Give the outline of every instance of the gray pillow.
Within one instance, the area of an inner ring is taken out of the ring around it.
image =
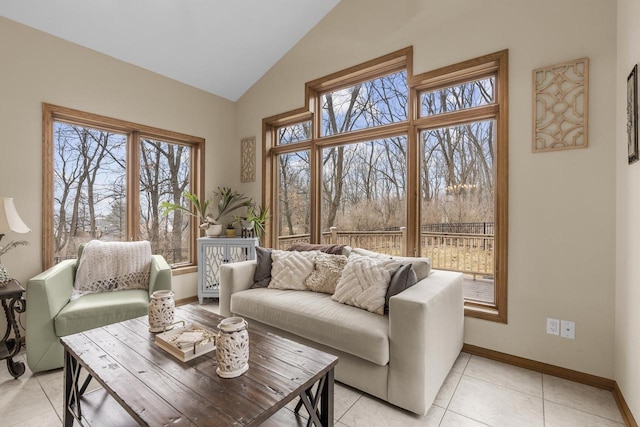
[[[385,299],[384,313],[389,314],[389,303],[392,296],[396,295],[417,283],[417,276],[411,263],[403,265],[397,269],[391,278]]]
[[[256,249],[256,257],[257,263],[254,275],[252,288],[265,288],[269,285],[271,278],[272,259],[271,257],[272,249],[258,246]]]

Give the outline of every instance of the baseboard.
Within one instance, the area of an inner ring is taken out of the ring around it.
[[[617,383],[616,382],[612,391],[619,409],[627,426],[632,427],[638,427],[638,424],[634,418]]]
[[[627,426],[632,427],[639,427],[633,416],[616,382],[613,380],[577,371],[504,353],[464,343],[462,351],[469,354],[479,356],[550,375],[576,382],[611,391],[613,394],[619,409]]]
[[[182,298],[184,299],[175,300],[175,305],[178,306],[189,304],[199,301],[197,296],[191,296],[193,297]]]

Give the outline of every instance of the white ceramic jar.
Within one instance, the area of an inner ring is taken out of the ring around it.
[[[160,290],[152,293],[148,310],[149,330],[151,332],[161,332],[170,328],[168,327],[173,324],[175,312],[175,303],[173,297],[175,293],[170,290]]]
[[[239,376],[248,370],[249,350],[249,343],[248,324],[242,317],[230,317],[221,321],[218,326],[219,331],[216,342],[216,355],[217,367],[216,371],[219,376],[223,378],[234,378]]]

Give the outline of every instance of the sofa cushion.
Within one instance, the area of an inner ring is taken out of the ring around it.
[[[418,280],[419,281],[429,276],[431,271],[431,262],[430,258],[409,257],[393,256],[376,252],[375,252],[360,248],[353,248],[351,253],[372,258],[392,259],[404,265],[408,264],[412,264]]]
[[[400,264],[390,259],[380,259],[352,254],[349,258],[338,283],[334,294],[331,298],[336,301],[366,310],[380,315],[384,314],[385,297],[392,274],[400,267]]]
[[[60,337],[141,316],[148,314],[149,295],[148,290],[137,290],[116,291],[104,293],[88,294],[70,302],[59,312],[55,319],[55,327],[56,335]]]
[[[316,256],[314,263],[314,269],[310,276],[304,282],[307,288],[312,291],[333,294],[340,278],[343,270],[347,262],[347,257],[343,255],[333,255],[325,253],[321,253]]]
[[[296,243],[289,247],[287,251],[318,251],[330,254],[336,255],[340,255],[349,256],[351,251],[351,247],[346,245],[330,244],[315,244],[300,242],[301,243]]]
[[[268,286],[271,289],[284,289],[305,290],[307,289],[304,283],[305,279],[313,272],[315,258],[319,252],[318,251],[300,252],[292,252],[277,250],[273,250],[271,254],[272,259],[271,280]]]
[[[271,257],[272,249],[258,246],[256,249],[256,258],[257,262],[255,271],[254,272],[253,283],[252,288],[263,288],[268,286],[271,280],[272,259]]]
[[[391,277],[385,298],[384,314],[388,314],[389,310],[389,302],[391,297],[400,293],[401,292],[417,283],[417,277],[412,265],[413,264],[404,264],[396,270]]]
[[[231,298],[231,312],[243,316],[353,355],[383,366],[389,362],[389,332],[388,317],[378,315],[333,301],[328,294],[304,291],[266,289],[251,289],[234,293]]]

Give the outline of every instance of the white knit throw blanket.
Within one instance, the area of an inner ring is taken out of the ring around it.
[[[150,272],[151,256],[151,247],[149,241],[129,242],[102,242],[95,239],[86,244],[77,266],[77,271],[71,301],[85,294],[130,289],[148,289]]]

